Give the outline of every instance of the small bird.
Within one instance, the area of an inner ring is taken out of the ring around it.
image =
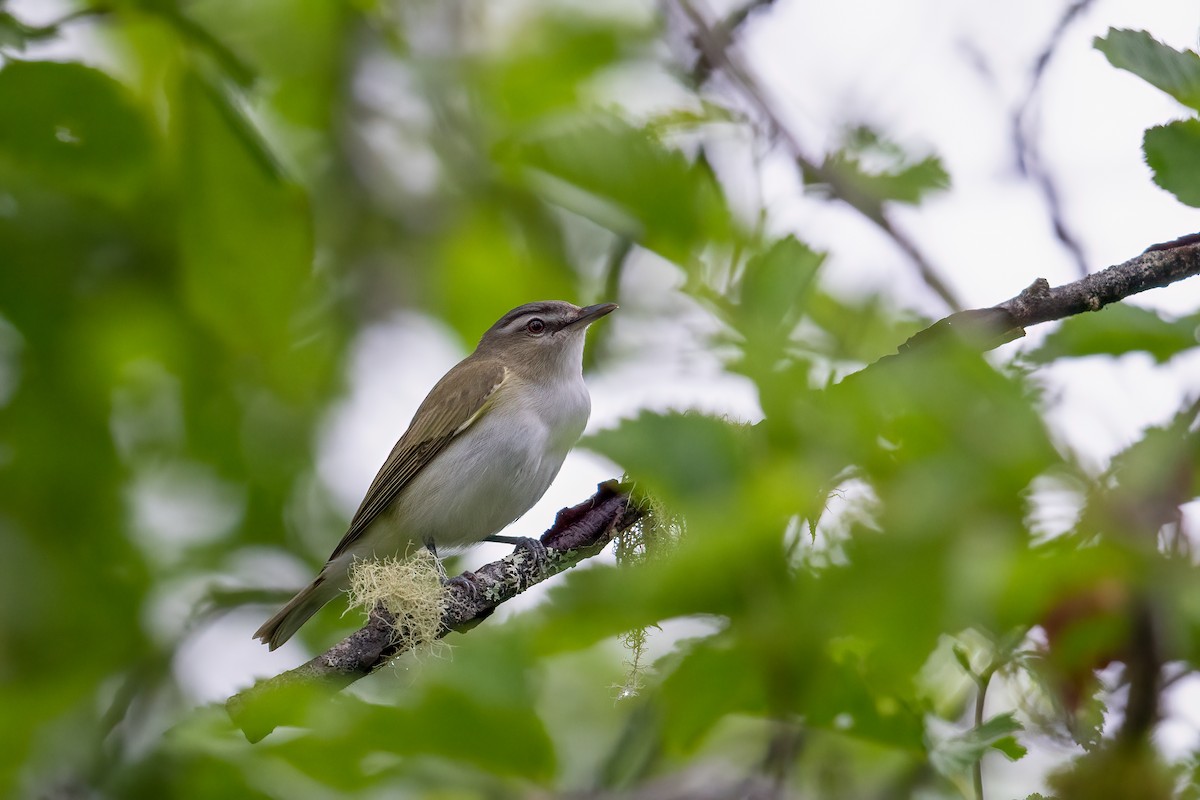
[[[289,639],[312,615],[349,586],[349,569],[354,560],[404,556],[412,546],[457,547],[488,540],[516,544],[522,540],[494,535],[529,509],[544,495],[585,426],[590,413],[590,397],[582,375],[582,357],[587,326],[619,307],[611,302],[581,308],[563,301],[542,301],[522,305],[505,314],[485,332],[474,352],[450,370],[430,391],[370,485],[347,530],[317,577],[253,634],[273,651]]]

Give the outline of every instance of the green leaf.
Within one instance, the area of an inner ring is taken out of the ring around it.
[[[839,361],[853,361],[871,363],[886,355],[896,352],[897,345],[930,325],[932,320],[899,314],[893,301],[881,295],[872,295],[848,299],[817,291],[810,296],[805,309],[807,315],[828,336],[804,344],[812,349]]]
[[[753,654],[724,642],[705,641],[697,644],[687,653],[665,681],[655,701],[662,715],[663,736],[667,744],[685,752],[690,751],[711,728],[727,714],[736,713],[762,714],[769,708],[762,683],[761,666]],[[704,702],[696,702],[703,696]]]
[[[20,51],[24,49],[28,36],[28,28],[9,13],[0,10],[0,48],[10,48]]]
[[[991,749],[998,750],[1011,760],[1019,760],[1027,753],[1027,749],[1016,741],[1012,734],[1025,730],[1010,711],[993,717],[979,726],[935,744],[930,754],[930,762],[939,773],[950,778],[956,777],[967,771]]]
[[[144,118],[134,105],[124,87],[103,72],[74,63],[10,61],[0,72],[0,162],[18,170],[25,170],[68,189],[117,198],[124,197],[149,174],[157,148]]]
[[[975,677],[976,675],[973,665],[971,663],[970,656],[965,648],[960,645],[953,645],[952,652],[954,657],[959,665],[968,676]]]
[[[181,165],[180,242],[187,299],[195,314],[236,351],[261,354],[271,359],[288,350],[293,340],[292,322],[310,278],[312,253],[311,224],[304,192],[282,178],[268,150],[261,144],[254,131],[221,90],[190,72],[181,86],[179,121],[175,134]]]
[[[1200,207],[1200,120],[1190,119],[1151,128],[1146,131],[1143,144],[1147,163],[1154,172],[1155,182],[1161,187],[1173,193],[1181,202],[1194,207]]]
[[[729,240],[733,227],[719,186],[710,171],[688,161],[684,154],[663,144],[644,131],[613,117],[604,116],[552,128],[501,149],[497,158],[511,169],[517,180],[533,185],[541,194],[607,228],[627,236],[670,259],[686,262],[691,253],[716,241]]]
[[[783,352],[800,320],[817,271],[825,258],[790,235],[775,243],[771,248],[749,260],[740,283],[740,301],[736,309],[735,325],[745,338],[744,350],[748,360],[765,361],[768,370]]]
[[[652,491],[661,491],[668,503],[689,500],[715,502],[735,491],[750,469],[749,462],[754,439],[752,430],[697,413],[656,414],[647,412],[622,423],[618,428],[600,432],[584,440],[586,446],[616,461],[638,481],[645,481]]]
[[[626,50],[645,37],[648,31],[613,20],[601,20],[574,13],[557,12],[542,16],[521,27],[515,39],[500,51],[500,56],[480,60],[476,78],[501,116],[511,123],[525,123],[578,104],[587,87],[586,81],[601,70],[618,61]]]
[[[915,162],[896,144],[885,139],[871,128],[859,127],[850,131],[842,148],[826,157],[823,169],[843,183],[842,192],[848,190],[876,201],[890,200],[914,205],[928,193],[947,188],[951,179],[937,156],[929,156]]]
[[[1109,305],[1099,312],[1077,315],[1067,319],[1035,350],[1028,354],[1028,358],[1037,363],[1047,363],[1059,358],[1070,358],[1097,355],[1119,355],[1132,352],[1147,352],[1162,364],[1183,351],[1198,346],[1197,329],[1200,324],[1200,315],[1194,315],[1176,320],[1166,320],[1157,312],[1125,303]]]
[[[1130,71],[1192,108],[1200,110],[1200,55],[1192,51],[1179,51],[1154,39],[1148,32],[1109,28],[1108,36],[1095,38],[1094,46],[1103,52],[1113,66]]]

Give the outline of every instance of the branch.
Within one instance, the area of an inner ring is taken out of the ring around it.
[[[445,609],[438,639],[453,631],[467,631],[491,615],[500,604],[583,560],[599,553],[616,535],[632,527],[646,513],[630,497],[629,488],[613,480],[600,484],[596,493],[588,500],[558,512],[553,525],[540,537],[549,555],[543,562],[514,554],[479,568],[473,574],[474,593],[459,584],[447,585]],[[304,705],[293,701],[303,692],[335,692],[368,675],[406,651],[427,643],[405,636],[405,624],[377,606],[364,627],[301,666],[258,683],[225,701],[228,714],[251,742],[259,741],[279,725],[295,721]]]
[[[1068,225],[1059,190],[1054,178],[1043,162],[1036,141],[1034,105],[1049,64],[1059,47],[1072,23],[1085,14],[1095,0],[1075,0],[1061,16],[1044,48],[1036,60],[1031,75],[1030,84],[1024,99],[1012,115],[1012,132],[1019,170],[1033,181],[1045,198],[1055,236],[1074,260],[1080,277],[1087,275],[1089,270],[1082,244]]]
[[[901,353],[951,329],[976,341],[986,350],[1023,336],[1025,327],[1100,309],[1135,294],[1167,285],[1200,274],[1200,234],[1191,234],[1173,241],[1152,246],[1136,257],[1062,286],[1051,288],[1045,278],[1039,278],[1018,295],[989,308],[967,310],[950,315],[916,334],[898,349]]]

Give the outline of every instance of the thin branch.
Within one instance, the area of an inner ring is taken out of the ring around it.
[[[1063,13],[1044,48],[1036,60],[1030,78],[1030,84],[1024,99],[1012,115],[1013,141],[1021,171],[1033,180],[1045,199],[1056,238],[1071,255],[1080,276],[1088,274],[1088,266],[1082,244],[1072,231],[1067,223],[1058,187],[1053,177],[1043,163],[1033,137],[1032,111],[1048,66],[1071,24],[1088,10],[1094,0],[1075,0]]]
[[[951,329],[976,341],[986,350],[1022,336],[1026,327],[1100,309],[1138,293],[1157,288],[1200,274],[1200,234],[1190,234],[1174,241],[1153,245],[1137,257],[1053,289],[1044,278],[1039,278],[1019,294],[992,307],[958,312],[917,333],[898,349],[903,352]]]
[[[439,638],[451,632],[470,629],[491,615],[498,606],[530,587],[600,552],[617,534],[633,526],[643,515],[643,510],[630,499],[628,488],[607,480],[589,500],[559,512],[553,525],[540,537],[549,554],[542,562],[517,553],[477,569],[471,577],[475,592],[453,583],[446,588],[447,595]],[[276,727],[296,720],[293,715],[301,710],[293,701],[298,692],[313,690],[335,692],[368,675],[406,651],[426,643],[405,636],[405,622],[376,607],[365,626],[325,652],[297,668],[265,680],[228,699],[225,706],[231,718],[252,743],[263,738]]]
[[[809,156],[796,135],[792,133],[775,110],[765,91],[753,74],[731,51],[731,33],[723,28],[712,26],[688,0],[680,0],[679,7],[694,28],[694,40],[701,52],[702,62],[710,68],[724,73],[765,120],[773,136],[782,141],[804,175],[810,176],[828,187],[831,194],[846,203],[886,234],[912,261],[926,285],[953,311],[961,309],[963,305],[909,236],[897,228],[891,219],[883,202],[857,189],[837,172]]]
[[[974,726],[977,730],[983,726],[985,712],[987,691],[991,681],[999,667],[998,663],[994,662],[978,676],[974,676],[977,687],[974,712]],[[973,765],[973,778],[975,793],[975,800],[985,800],[982,767],[983,759],[982,754]]]
[[[1162,684],[1157,623],[1149,600],[1143,596],[1135,599],[1130,610],[1131,620],[1131,630],[1126,661],[1125,677],[1129,684],[1129,692],[1125,710],[1124,720],[1116,735],[1116,742],[1127,747],[1144,745],[1148,740],[1159,717],[1159,707]]]

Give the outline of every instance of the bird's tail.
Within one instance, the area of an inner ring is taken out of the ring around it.
[[[312,583],[298,593],[278,612],[263,624],[253,636],[267,644],[272,651],[291,638],[302,625],[328,602],[336,596],[341,589],[335,581],[329,581],[323,571]]]

